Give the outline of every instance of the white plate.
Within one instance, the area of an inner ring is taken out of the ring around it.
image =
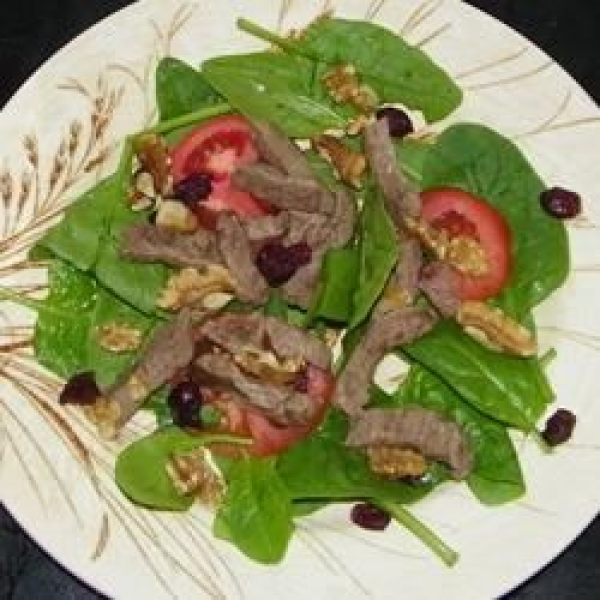
[[[177,0],[147,0],[133,5],[96,26],[58,53],[18,92],[0,116],[0,285],[34,286],[43,276],[22,260],[24,250],[68,200],[114,166],[115,144],[128,132],[138,130],[153,119],[152,76],[157,59],[168,52],[195,63],[206,57],[260,47],[256,41],[235,30],[235,17],[245,15],[272,28],[305,24],[326,6],[345,16],[374,19],[402,32],[408,40],[422,46],[457,79],[466,92],[465,103],[452,119],[482,121],[515,140],[548,182],[579,190],[585,200],[584,217],[570,224],[574,268],[567,286],[538,312],[543,344],[556,346],[559,356],[550,369],[559,404],[574,410],[580,419],[574,440],[552,456],[541,456],[535,444],[518,440],[529,491],[525,499],[500,509],[486,509],[475,502],[461,486],[448,485],[418,505],[415,511],[461,553],[461,560],[454,569],[445,568],[419,544],[397,527],[376,536],[350,526],[345,508],[331,508],[301,522],[285,562],[276,568],[259,567],[210,535],[210,516],[199,509],[186,516],[159,515],[134,508],[118,494],[111,476],[116,447],[99,442],[75,412],[61,410],[55,401],[58,384],[27,357],[33,314],[0,304],[0,385],[3,457],[0,472],[0,493],[8,508],[35,539],[68,568],[101,591],[118,598],[281,597],[383,597],[438,598],[485,598],[502,594],[533,574],[572,541],[596,514],[600,503],[597,475],[600,467],[596,433],[600,424],[600,312],[592,307],[600,289],[600,201],[597,155],[600,149],[600,114],[597,107],[569,76],[526,40],[494,20],[457,1],[285,0],[281,1],[204,0],[185,4]],[[127,431],[126,442],[150,424],[139,421]],[[103,130],[94,138],[93,127]]]

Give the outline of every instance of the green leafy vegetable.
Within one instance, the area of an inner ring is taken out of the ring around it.
[[[191,113],[205,107],[221,103],[223,99],[208,83],[201,73],[183,61],[170,57],[165,57],[159,63],[156,70],[156,95],[160,121],[165,121]]]
[[[377,405],[389,407],[415,405],[440,412],[460,425],[468,439],[474,459],[474,467],[467,481],[474,495],[482,502],[489,505],[498,505],[521,497],[525,491],[525,486],[517,455],[512,442],[505,427],[500,423],[485,416],[466,403],[449,387],[434,375],[422,367],[415,365],[396,393],[391,396],[377,394]]]
[[[294,528],[292,505],[286,488],[278,475],[273,460],[249,458],[240,460],[232,466],[228,474],[228,488],[215,519],[213,530],[216,536],[229,541],[236,545],[246,556],[265,564],[273,564],[279,562],[284,556]]]
[[[321,318],[342,323],[348,322],[353,313],[353,297],[356,289],[359,267],[359,256],[356,248],[329,249],[324,258],[321,269],[319,286],[315,300],[309,311],[309,319]]]
[[[361,451],[345,446],[348,424],[346,417],[338,411],[332,409],[323,425],[314,433],[279,456],[277,462],[277,469],[293,500],[348,500],[373,498],[406,504],[411,503],[425,496],[438,481],[434,480],[427,484],[413,485],[384,479],[374,474],[369,467],[366,457]]]
[[[34,337],[34,349],[37,360],[53,372],[66,379],[79,372],[90,370],[95,373],[97,383],[102,387],[110,386],[131,364],[135,358],[135,352],[117,353],[106,351],[100,344],[98,329],[104,325],[117,324],[135,328],[145,335],[154,324],[153,320],[125,304],[101,286],[92,278],[63,261],[54,260],[49,269],[49,292],[46,298],[33,307],[38,313]]]
[[[398,243],[396,230],[387,212],[380,192],[371,192],[366,197],[360,217],[359,226],[359,243],[360,267],[358,283],[353,300],[353,310],[350,328],[356,327],[365,319],[381,294],[390,275],[398,260]]]
[[[216,443],[237,444],[248,443],[244,438],[217,434],[191,435],[176,427],[167,427],[142,438],[128,446],[117,458],[115,473],[116,481],[122,492],[131,500],[137,504],[150,508],[173,511],[185,511],[194,503],[194,497],[181,494],[172,483],[166,468],[168,462],[174,455],[186,453],[207,445]]]
[[[428,121],[439,120],[449,114],[461,104],[462,92],[443,70],[419,49],[409,45],[393,32],[373,23],[330,18],[321,18],[312,23],[297,41],[283,39],[243,19],[237,21],[241,29],[280,46],[285,52],[298,54],[329,65],[349,64],[355,67],[362,82],[370,86],[377,94],[382,103],[400,102],[411,108],[421,110]]]
[[[402,348],[403,352],[432,371],[476,409],[492,418],[525,431],[531,431],[553,397],[552,391],[536,359],[525,359],[497,352],[486,348],[466,334],[454,323],[442,320],[433,331],[417,341]]]
[[[337,129],[344,128],[346,122],[342,108],[337,108],[327,97],[318,97],[313,90],[313,83],[317,67],[314,62],[306,58],[279,53],[266,52],[252,54],[227,56],[210,59],[203,64],[203,73],[209,83],[223,95],[231,105],[249,118],[267,120],[273,122],[291,137],[306,138],[329,129]]]

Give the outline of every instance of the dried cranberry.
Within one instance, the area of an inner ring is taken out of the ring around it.
[[[198,203],[208,198],[212,191],[212,181],[210,175],[205,173],[195,173],[174,184],[173,194],[174,198],[182,202],[191,208]]]
[[[540,202],[543,209],[552,216],[559,219],[566,219],[576,217],[581,211],[581,197],[575,192],[558,187],[553,187],[543,191],[540,195]]]
[[[382,531],[387,528],[391,520],[390,515],[381,509],[369,503],[359,503],[352,508],[351,515],[351,521],[362,528],[377,531]]]
[[[545,428],[542,434],[543,439],[551,446],[555,446],[563,443],[569,440],[572,434],[576,424],[576,416],[568,410],[564,409],[559,409],[547,420]]]
[[[168,403],[174,423],[181,427],[192,427],[199,428],[201,424],[202,392],[199,386],[194,381],[187,380],[176,385],[171,391],[168,398]]]
[[[64,404],[89,405],[93,404],[102,395],[99,389],[93,372],[82,372],[71,377],[65,385],[59,397],[59,403]]]
[[[390,136],[398,138],[402,138],[414,132],[414,127],[408,114],[402,110],[394,107],[385,107],[378,110],[376,114],[377,119],[381,120],[385,119],[387,121],[389,130]]]
[[[257,255],[256,262],[257,268],[271,286],[275,287],[283,284],[291,278],[300,267],[309,263],[312,256],[311,248],[307,244],[303,242],[285,246],[279,242],[271,241],[264,244]]]

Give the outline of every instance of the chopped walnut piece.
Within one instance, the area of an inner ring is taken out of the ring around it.
[[[361,179],[367,167],[367,161],[364,154],[356,152],[335,137],[326,135],[321,135],[312,139],[312,144],[319,154],[334,166],[339,177],[342,181],[356,188],[361,188]]]
[[[173,200],[165,200],[159,204],[156,216],[156,225],[161,228],[174,230],[184,232],[195,232],[198,228],[198,220],[195,214],[190,210],[181,202]]]
[[[141,344],[143,335],[141,330],[125,323],[118,323],[114,322],[105,324],[97,328],[98,341],[101,347],[111,352],[118,353],[132,352],[138,349]]]
[[[262,381],[275,384],[282,385],[293,383],[296,379],[298,375],[306,366],[305,360],[301,358],[291,358],[279,359],[273,352],[258,350],[252,347],[248,347],[233,355],[234,362],[245,372],[256,377]]]
[[[369,113],[374,112],[379,103],[379,99],[373,89],[366,85],[360,83],[355,67],[347,64],[338,66],[324,75],[322,79],[323,83],[334,100],[338,103],[350,103],[362,112]]]
[[[205,503],[212,506],[217,506],[223,497],[225,490],[225,482],[219,469],[214,462],[210,450],[206,448],[200,448],[193,451],[171,457],[166,466],[167,473],[176,489],[183,495],[195,495]]]
[[[164,309],[177,311],[184,307],[199,306],[212,310],[218,310],[230,301],[235,290],[235,284],[228,270],[220,265],[212,265],[201,271],[193,268],[184,268],[178,273],[170,277],[165,288],[158,300],[157,306]]]
[[[103,439],[113,439],[117,437],[118,431],[118,425],[121,414],[120,406],[114,401],[109,398],[100,397],[94,404],[83,407],[84,414],[89,421],[97,426],[99,436]]]
[[[369,447],[367,453],[371,470],[377,474],[389,478],[420,477],[426,472],[427,466],[427,461],[421,454],[411,449],[385,446]]]
[[[465,332],[490,348],[524,357],[536,355],[537,351],[537,343],[532,333],[527,329],[502,312],[499,308],[490,306],[482,302],[468,301],[462,304],[455,319],[463,326]]]
[[[170,163],[169,150],[165,141],[161,136],[151,133],[143,135],[137,139],[134,145],[134,150],[142,171],[150,174],[153,181],[154,190],[156,194],[163,197],[169,193],[172,183],[170,172]]]
[[[488,273],[489,267],[486,253],[480,242],[473,238],[461,235],[450,237],[446,230],[434,227],[422,219],[406,218],[404,224],[407,230],[418,237],[422,244],[439,259],[445,261],[462,273],[475,276],[480,276]]]

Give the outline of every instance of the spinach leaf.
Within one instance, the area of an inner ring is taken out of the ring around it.
[[[531,431],[553,397],[553,393],[536,359],[525,359],[497,352],[486,348],[466,334],[453,322],[441,321],[432,332],[413,343],[402,347],[402,352],[432,371],[476,409],[492,418],[525,431]]]
[[[418,48],[412,47],[391,31],[373,23],[330,18],[321,18],[309,25],[297,41],[283,39],[243,19],[238,22],[238,26],[249,33],[279,45],[284,51],[298,54],[329,65],[349,64],[355,67],[362,82],[370,86],[377,94],[381,102],[400,102],[411,108],[421,110],[428,121],[436,121],[446,116],[459,106],[462,100],[462,92],[443,70]]]
[[[121,301],[101,286],[91,277],[63,261],[54,260],[49,267],[49,294],[33,308],[38,312],[34,336],[34,349],[37,360],[48,369],[66,379],[79,372],[92,370],[100,387],[110,386],[134,361],[135,353],[115,353],[105,350],[99,343],[98,328],[103,325],[114,324],[124,325],[136,328],[144,335],[153,327],[154,321]]]
[[[353,300],[353,310],[350,328],[354,328],[364,320],[381,294],[392,271],[398,260],[398,244],[396,230],[386,210],[381,194],[377,191],[371,190],[365,198],[359,221],[359,240],[360,268],[358,282]]]
[[[277,460],[277,470],[289,492],[290,496],[295,500],[351,500],[367,498],[385,500],[402,503],[411,503],[425,496],[438,481],[433,480],[429,484],[413,485],[383,479],[374,474],[369,467],[366,457],[361,451],[345,446],[348,424],[346,417],[338,410],[331,410],[324,424],[314,433],[279,456]]]
[[[38,247],[49,251],[54,255],[93,275],[107,288],[134,307],[148,314],[154,313],[157,295],[164,288],[169,271],[164,265],[135,263],[123,260],[118,254],[119,239],[124,228],[146,218],[145,214],[131,211],[125,201],[131,174],[131,149],[126,145],[120,167],[114,175],[102,181],[72,204],[66,211],[62,221],[48,231],[38,243]]]
[[[426,188],[441,185],[453,185],[486,199],[506,218],[512,232],[513,258],[512,274],[508,286],[498,299],[501,306],[520,320],[526,317],[530,310],[542,301],[565,281],[569,270],[569,252],[566,231],[562,222],[547,215],[540,207],[539,195],[545,186],[518,148],[512,142],[484,126],[475,124],[458,124],[443,132],[427,154],[423,164],[422,186]]]
[[[228,488],[214,521],[213,531],[216,536],[229,541],[236,545],[246,556],[265,564],[273,564],[279,562],[284,556],[294,528],[292,505],[287,490],[276,471],[274,461],[267,459],[247,458],[239,461],[230,468],[228,475]]]
[[[332,128],[338,129],[344,128],[346,120],[343,115],[343,109],[338,107],[326,97],[320,98],[313,91],[316,64],[305,57],[269,52],[249,54],[219,57],[208,60],[203,64],[202,71],[208,81],[231,105],[249,118],[267,120],[275,124],[291,137],[306,138]]]
[[[195,111],[201,108],[221,103],[223,99],[207,82],[202,73],[181,60],[171,57],[165,57],[159,63],[156,70],[156,97],[160,121],[166,121]]]
[[[460,425],[469,441],[469,446],[474,456],[474,466],[467,482],[474,495],[484,504],[496,505],[517,499],[525,493],[525,486],[518,458],[511,440],[505,427],[497,421],[490,419],[464,402],[458,394],[429,371],[415,364],[411,369],[406,379],[392,396],[379,392],[375,405],[389,407],[416,405],[439,412]]]
[[[167,472],[166,466],[172,456],[192,451],[212,443],[237,443],[243,438],[238,438],[217,434],[191,435],[176,427],[166,427],[140,439],[128,446],[118,455],[115,468],[115,479],[122,492],[135,503],[150,508],[174,511],[185,511],[194,503],[194,497],[181,494],[174,486]]]
[[[323,259],[320,275],[319,286],[315,300],[309,311],[309,320],[320,318],[344,323],[349,320],[353,312],[353,296],[356,289],[359,269],[359,256],[356,248],[352,247],[333,249],[328,251]]]

